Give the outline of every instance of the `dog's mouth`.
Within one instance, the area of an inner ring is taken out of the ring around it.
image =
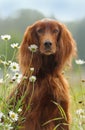
[[[51,49],[46,49],[39,51],[42,53],[40,54],[48,55],[52,55],[56,53],[56,51],[50,48]]]
[[[45,55],[49,55],[53,54],[53,51],[50,49],[46,49],[44,52]]]

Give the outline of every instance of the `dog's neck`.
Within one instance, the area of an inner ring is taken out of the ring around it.
[[[41,67],[40,67],[37,75],[39,75],[37,76],[42,78],[48,75],[53,75],[53,74],[55,71],[55,69],[57,65],[57,63],[55,59],[55,55],[51,55],[45,56],[47,55],[42,55],[42,62]]]

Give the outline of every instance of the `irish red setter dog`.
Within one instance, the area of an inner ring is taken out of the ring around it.
[[[70,64],[71,62],[72,57],[75,56],[76,50],[76,45],[71,34],[68,30],[66,26],[61,23],[56,21],[56,20],[47,19],[43,19],[43,20],[38,21],[31,26],[28,27],[25,32],[23,40],[20,47],[19,56],[19,61],[21,69],[23,76],[24,76],[28,77],[26,79],[21,81],[17,88],[17,90],[15,106],[17,101],[21,99],[22,95],[23,96],[22,107],[22,116],[24,116],[25,120],[21,124],[22,128],[21,126],[20,130],[53,130],[54,128],[57,130],[69,130],[70,115],[69,114],[69,104],[70,100],[69,95],[69,89],[68,84],[62,73],[63,69],[66,64]],[[29,65],[30,63],[30,67],[34,67],[34,72],[32,74],[36,76],[36,80],[34,84],[34,91],[33,88],[33,83],[29,83],[30,70]],[[32,54],[32,53],[28,48],[28,47],[33,44],[37,45],[37,51],[33,53],[33,57],[31,63],[30,62]],[[30,108],[28,108],[29,104],[30,101]],[[12,95],[14,94],[13,92]]]

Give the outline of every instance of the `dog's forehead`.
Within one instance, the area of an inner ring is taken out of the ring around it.
[[[38,25],[38,27],[41,26],[41,27],[44,26],[44,27],[47,26],[45,27],[49,26],[51,27],[52,26],[53,27],[54,25],[54,27],[59,25],[59,24],[56,20],[50,19],[45,18],[45,19],[40,20],[38,21],[34,24],[37,28]]]

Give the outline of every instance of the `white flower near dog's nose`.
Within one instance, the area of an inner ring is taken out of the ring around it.
[[[38,48],[38,46],[34,44],[31,45],[27,48],[32,52],[36,52]]]
[[[11,39],[11,36],[9,35],[1,35],[1,39],[3,40],[7,40],[6,41]]]
[[[15,122],[18,121],[18,114],[13,112],[14,111],[10,111],[9,114],[10,119]]]
[[[29,81],[34,83],[36,80],[36,76],[34,76],[32,75],[29,79]]]

